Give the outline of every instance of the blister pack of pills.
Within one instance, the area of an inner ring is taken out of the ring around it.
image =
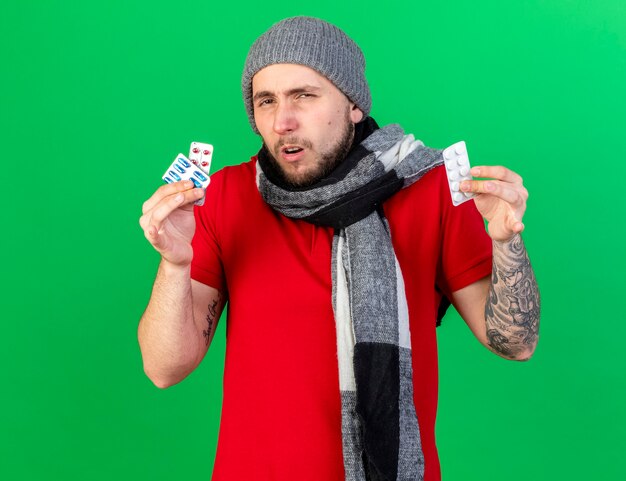
[[[453,204],[455,207],[474,197],[474,194],[470,192],[462,192],[460,189],[460,183],[465,180],[472,180],[473,178],[470,174],[470,165],[466,146],[464,141],[460,141],[443,150],[443,156],[445,164],[447,177]]]
[[[192,142],[190,148],[189,158],[185,157],[182,153],[178,154],[173,162],[163,175],[162,178],[166,183],[170,183],[187,180],[190,180],[194,182],[195,187],[205,189],[210,183],[209,171],[213,152],[213,145],[196,142]],[[193,203],[200,206],[204,204],[204,196]]]
[[[213,151],[213,146],[209,144],[197,142],[192,142],[190,146],[189,155],[189,160],[195,165],[199,167],[208,174],[210,168]]]

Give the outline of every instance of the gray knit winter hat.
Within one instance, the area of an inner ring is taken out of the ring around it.
[[[280,63],[288,63],[304,65],[315,70],[327,78],[353,102],[363,113],[366,118],[371,108],[371,97],[369,87],[365,78],[365,61],[362,51],[344,32],[332,24],[316,18],[299,16],[285,19],[275,24],[255,41],[251,47],[247,57],[242,78],[242,89],[245,104],[250,123],[254,131],[258,133],[254,118],[252,99],[252,78],[260,70],[269,65]]]

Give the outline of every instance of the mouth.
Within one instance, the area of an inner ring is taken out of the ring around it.
[[[280,150],[281,157],[287,161],[293,162],[299,160],[304,154],[304,148],[296,145],[284,145]]]

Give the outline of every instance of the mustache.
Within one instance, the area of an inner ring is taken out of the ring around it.
[[[285,145],[297,145],[304,148],[312,149],[313,145],[309,140],[293,136],[289,137],[282,138],[277,141],[274,146],[274,152],[279,152],[281,147]]]

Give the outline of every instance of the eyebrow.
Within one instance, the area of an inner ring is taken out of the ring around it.
[[[290,89],[285,92],[285,95],[290,96],[300,93],[308,92],[313,91],[317,91],[321,90],[321,87],[311,85],[306,85]],[[269,97],[275,95],[274,93],[266,90],[260,91],[253,95],[253,102],[261,98]]]

